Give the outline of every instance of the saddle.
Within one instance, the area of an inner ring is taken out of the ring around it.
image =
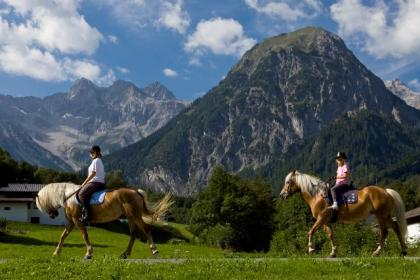
[[[352,182],[350,182],[350,184],[342,190],[338,192],[337,193],[337,202],[338,206],[345,204],[353,204],[357,203],[358,199],[358,195],[357,191],[358,191],[354,186]],[[332,216],[330,220],[331,223],[336,223],[338,220],[338,211],[332,211]],[[327,197],[325,197],[326,202],[330,205],[331,205],[333,201],[330,189],[328,191]]]
[[[92,195],[89,202],[90,205],[99,205],[103,203],[104,201],[107,190],[105,189],[103,190],[101,190],[94,193]],[[76,199],[75,200],[76,204],[81,205],[80,201],[79,200],[78,195],[75,195]]]
[[[337,202],[338,206],[345,204],[353,204],[357,203],[358,199],[358,195],[357,190],[354,186],[352,182],[351,182],[348,186],[339,192],[337,192]],[[327,196],[325,199],[328,204],[331,205],[333,201],[331,193],[329,189]]]

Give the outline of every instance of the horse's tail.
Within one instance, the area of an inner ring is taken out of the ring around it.
[[[143,201],[143,210],[142,217],[145,222],[149,224],[153,223],[157,220],[168,211],[169,208],[174,202],[170,193],[166,193],[165,195],[160,201],[153,205],[150,205],[147,201],[147,195],[145,191],[141,189],[136,190],[141,197],[142,195]]]
[[[402,236],[405,241],[407,237],[407,222],[405,216],[405,208],[404,203],[399,193],[392,189],[386,189],[386,192],[393,198],[395,205],[395,214],[400,231],[401,235]]]

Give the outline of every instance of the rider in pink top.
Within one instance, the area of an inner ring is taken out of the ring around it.
[[[331,207],[334,210],[338,210],[337,197],[337,192],[345,188],[349,185],[350,181],[350,169],[347,162],[347,158],[344,152],[339,152],[336,157],[336,162],[338,166],[337,170],[336,183],[331,189],[331,193],[333,198],[333,203]]]
[[[347,174],[349,174],[350,170],[346,161],[343,162],[345,163],[341,166],[338,166],[337,171],[336,181],[336,185],[341,184],[350,184],[349,179]]]

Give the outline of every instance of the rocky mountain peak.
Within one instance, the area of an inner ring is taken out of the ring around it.
[[[76,80],[72,86],[71,87],[69,92],[68,93],[68,99],[73,99],[82,94],[84,95],[88,93],[91,94],[97,90],[98,86],[91,81],[85,78],[81,78],[77,80]]]
[[[303,54],[324,57],[329,57],[333,59],[337,59],[341,56],[347,57],[349,56],[354,57],[352,53],[347,49],[343,40],[338,36],[324,29],[315,27],[306,27],[293,32],[280,34],[280,35],[268,38],[262,42],[256,45],[246,53],[234,69],[238,70],[242,68],[247,68],[252,71],[263,60],[272,56],[281,54],[292,55],[296,55]]]
[[[116,90],[118,90],[123,91],[129,88],[136,88],[136,86],[131,82],[123,80],[117,80],[109,87]]]
[[[402,99],[409,105],[420,110],[420,93],[415,92],[412,90],[403,82],[398,78],[397,78],[393,80],[388,80],[384,82],[386,87],[390,91],[395,95],[401,98]]]
[[[290,33],[269,38],[258,44],[248,51],[219,84],[185,110],[173,121],[151,136],[112,155],[106,160],[111,168],[124,170],[131,181],[152,188],[183,193],[193,192],[205,186],[209,175],[215,166],[220,165],[233,172],[257,169],[276,159],[282,158],[294,143],[313,137],[343,115],[356,115],[362,111],[367,110],[406,125],[419,125],[420,111],[410,107],[386,89],[382,80],[376,76],[359,61],[338,36],[320,28],[307,27]]]
[[[142,89],[146,94],[152,97],[157,99],[168,100],[174,100],[176,99],[172,92],[159,82],[155,81],[146,87]]]

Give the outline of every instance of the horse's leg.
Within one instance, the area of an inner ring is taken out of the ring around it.
[[[156,245],[153,240],[151,232],[151,228],[150,225],[146,224],[143,220],[142,218],[139,218],[137,223],[136,223],[137,225],[145,235],[148,241],[149,247],[151,251],[152,255],[154,255],[158,254],[158,251]]]
[[[397,222],[395,221],[392,222],[392,227],[398,237],[400,243],[401,249],[401,256],[406,256],[407,254],[407,247],[404,238],[401,233],[400,228]]]
[[[336,246],[334,237],[333,232],[330,226],[326,225],[324,225],[323,228],[326,235],[330,241],[332,250],[329,256],[329,257],[334,258],[336,257],[337,252],[337,248]]]
[[[89,240],[88,234],[86,229],[84,225],[83,224],[79,224],[79,228],[81,232],[83,238],[86,245],[87,251],[84,257],[84,259],[91,259],[93,254],[93,249]]]
[[[313,236],[319,228],[323,223],[323,219],[319,218],[317,220],[310,230],[309,229],[308,236],[308,253],[310,254],[316,250],[312,247],[312,238]]]
[[[373,253],[372,256],[379,256],[379,255],[384,247],[386,238],[387,238],[388,232],[388,227],[387,223],[378,219],[380,228],[380,239],[379,244],[377,248]]]
[[[62,247],[65,239],[70,233],[73,229],[74,227],[74,223],[71,221],[69,221],[65,227],[65,228],[60,238],[59,244],[58,244],[54,253],[53,252],[53,256],[59,256],[61,252]]]
[[[133,245],[135,241],[136,237],[136,225],[134,221],[133,221],[131,217],[128,221],[130,232],[130,238],[127,249],[121,254],[120,258],[125,259],[130,255],[131,255]]]

